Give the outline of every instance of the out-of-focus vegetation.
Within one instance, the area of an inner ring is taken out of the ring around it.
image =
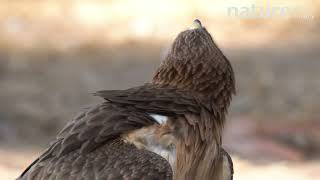
[[[279,174],[284,179],[311,179],[315,173],[313,167],[320,165],[316,162],[311,164],[298,164],[302,161],[317,159],[320,151],[319,117],[320,105],[319,53],[320,37],[320,1],[314,1],[249,1],[244,2],[232,1],[173,1],[126,0],[116,1],[87,1],[83,0],[55,1],[44,1],[27,0],[23,1],[0,1],[0,146],[2,151],[9,152],[7,158],[0,158],[0,173],[0,177],[11,177],[32,160],[20,158],[25,153],[33,154],[40,147],[45,147],[63,125],[83,108],[102,101],[89,93],[103,89],[122,89],[141,84],[150,80],[154,71],[160,62],[173,39],[180,31],[186,29],[194,18],[200,18],[233,65],[236,75],[238,93],[231,105],[225,141],[227,149],[237,156],[236,161],[238,169],[239,179],[263,179],[256,174],[265,172],[259,169],[247,174],[240,171],[253,168],[252,161],[265,163],[277,161],[275,166],[285,171]],[[249,18],[232,17],[228,15],[228,7],[266,6],[266,2],[272,6],[299,7],[300,11],[296,17]],[[311,168],[304,171],[306,175],[291,175],[302,166]],[[6,176],[1,173],[9,169],[12,174]],[[268,163],[259,168],[268,169]],[[276,175],[280,171],[269,170]],[[15,164],[18,158],[22,162]],[[287,161],[283,165],[278,162]]]

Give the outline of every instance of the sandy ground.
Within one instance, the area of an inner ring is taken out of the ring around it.
[[[235,169],[235,180],[268,180],[271,178],[275,180],[314,180],[315,178],[320,176],[320,162],[301,162],[299,163],[281,162],[259,165],[253,163],[237,157],[233,156]],[[24,168],[36,158],[40,151],[36,150],[31,150],[24,152],[14,150],[6,149],[1,149],[0,152],[1,153],[0,160],[0,180],[7,180],[14,179],[22,172]]]

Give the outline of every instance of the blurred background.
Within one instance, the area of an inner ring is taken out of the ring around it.
[[[233,156],[235,167],[235,180],[273,179],[310,180],[320,176],[320,70],[320,0],[259,0],[187,0],[69,0],[64,1],[42,0],[26,0],[22,1],[0,0],[0,7],[0,179],[14,179],[40,154],[64,124],[84,108],[103,101],[89,94],[98,90],[107,89],[123,89],[138,85],[149,81],[171,43],[179,32],[186,29],[195,18],[199,18],[206,27],[232,64],[236,75],[237,87],[237,94],[234,98],[229,112],[224,141],[224,146]]]

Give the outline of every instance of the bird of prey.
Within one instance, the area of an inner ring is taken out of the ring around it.
[[[98,91],[95,95],[104,98],[105,102],[90,108],[69,122],[57,136],[48,149],[26,169],[18,179],[23,180],[167,180],[175,179],[180,180],[232,180],[233,174],[233,167],[231,158],[222,147],[222,132],[228,107],[235,90],[235,79],[231,64],[218,47],[206,29],[199,20],[195,20],[191,28],[180,33],[174,41],[164,60],[154,75],[152,81],[141,86],[123,90],[110,90]]]

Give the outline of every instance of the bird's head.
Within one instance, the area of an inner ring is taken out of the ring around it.
[[[196,19],[190,28],[180,33],[174,41],[165,59],[157,71],[152,82],[159,86],[167,86],[184,89],[192,91],[201,96],[206,97],[211,99],[225,108],[228,106],[231,100],[231,96],[235,93],[235,83],[234,74],[230,63],[216,44],[209,33],[199,20]]]

